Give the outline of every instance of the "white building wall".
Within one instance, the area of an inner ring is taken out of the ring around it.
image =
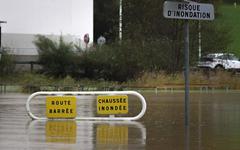
[[[34,35],[38,34],[51,35],[58,35],[71,36],[74,41],[79,41],[83,40],[84,34],[88,33],[90,37],[90,44],[93,40],[93,0],[0,0],[0,20],[7,21],[7,24],[2,24],[2,30],[3,34],[2,41],[2,45],[15,49],[15,53],[36,54],[36,49],[33,43],[32,43]]]

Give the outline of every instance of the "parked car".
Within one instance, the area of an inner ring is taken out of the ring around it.
[[[227,69],[240,70],[240,61],[234,54],[228,53],[211,53],[213,54],[209,54],[201,58],[199,62],[198,63],[198,67],[203,68],[220,69]]]

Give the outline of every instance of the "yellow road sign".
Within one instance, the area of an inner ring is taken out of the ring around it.
[[[101,95],[97,97],[97,113],[100,114],[110,114],[108,115],[115,114],[127,114],[128,112],[128,96],[126,95],[116,95],[112,96],[106,95]]]
[[[75,118],[77,114],[76,109],[77,104],[76,103],[76,97],[72,96],[47,96],[46,101],[46,116],[49,118]]]

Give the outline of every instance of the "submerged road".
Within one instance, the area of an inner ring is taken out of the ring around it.
[[[143,94],[147,100],[148,108],[146,113],[143,118],[138,121],[127,122],[117,121],[105,122],[95,121],[36,121],[32,121],[27,115],[25,108],[25,104],[29,94],[12,93],[0,94],[0,149],[7,150],[33,150],[31,149],[41,150],[45,149],[56,150],[103,149],[101,150],[112,149],[134,149],[139,150],[143,149],[156,150],[162,149],[167,150],[236,150],[240,148],[240,93],[236,92],[228,93],[192,93],[190,96],[190,129],[184,128],[184,93],[171,93],[147,94]],[[78,102],[78,113],[92,116],[96,110],[94,101],[89,103],[83,102]],[[32,104],[33,112],[40,116],[45,114],[45,105],[43,100],[36,100],[36,103]],[[141,104],[135,103],[129,103],[129,109],[130,115],[137,113]]]

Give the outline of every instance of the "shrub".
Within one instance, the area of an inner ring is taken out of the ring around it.
[[[61,35],[58,42],[57,42],[50,39],[44,36],[40,35],[38,35],[36,41],[34,42],[38,49],[39,55],[39,60],[43,67],[43,72],[47,74],[51,75],[55,77],[65,77],[68,75],[72,74],[76,66],[76,59],[77,59],[73,51],[74,47],[73,43],[68,43],[64,41],[62,36]]]
[[[93,79],[101,79],[115,81],[120,81],[120,82],[128,80],[134,78],[141,70],[137,59],[138,59],[134,49],[131,48],[128,44],[129,43],[122,43],[121,45],[117,43],[115,43],[110,45],[101,47],[97,47],[94,49],[89,50],[83,53],[80,64],[80,68],[82,68],[83,72],[82,76],[87,77]]]
[[[22,85],[22,92],[34,92],[42,90],[39,88],[43,85],[47,85],[52,83],[51,79],[46,76],[40,74],[30,73],[25,73],[20,76],[22,77],[16,77],[20,79],[19,83]]]
[[[3,49],[2,54],[0,61],[0,74],[1,76],[10,74],[11,73],[14,71],[14,64],[12,56],[7,53],[5,49]]]

